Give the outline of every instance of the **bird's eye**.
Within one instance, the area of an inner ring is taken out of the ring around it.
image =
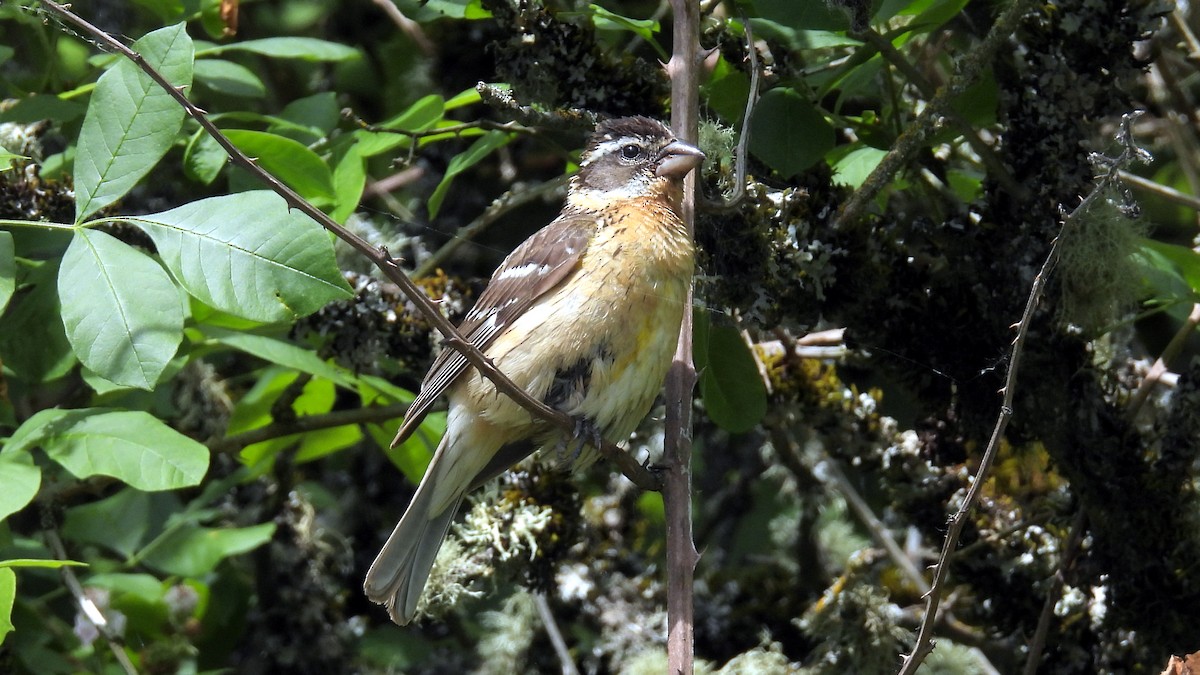
[[[629,160],[636,159],[642,154],[642,148],[638,145],[633,143],[622,146],[620,150],[622,157]]]

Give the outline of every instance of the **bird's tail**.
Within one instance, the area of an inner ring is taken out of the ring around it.
[[[423,590],[438,552],[465,492],[461,491],[448,506],[437,513],[431,513],[434,483],[431,477],[436,473],[432,464],[406,511],[389,537],[367,573],[364,583],[364,590],[369,600],[386,605],[392,620],[399,625],[406,625],[414,618],[419,598]]]

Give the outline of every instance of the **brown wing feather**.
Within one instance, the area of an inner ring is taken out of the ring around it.
[[[563,281],[577,266],[597,225],[595,217],[590,215],[564,213],[524,242],[508,256],[494,273],[486,289],[459,327],[459,331],[469,343],[483,351],[508,326],[540,297]],[[407,411],[405,420],[392,443],[393,448],[404,441],[422,421],[434,402],[468,367],[468,361],[455,349],[447,347],[436,358],[422,383],[421,391]]]

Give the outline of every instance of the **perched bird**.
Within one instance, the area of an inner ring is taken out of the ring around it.
[[[587,145],[559,216],[524,242],[505,259],[459,328],[465,339],[483,351],[496,367],[533,397],[578,419],[581,427],[616,443],[627,438],[648,412],[660,389],[674,351],[694,264],[694,245],[679,214],[683,177],[705,158],[696,147],[677,140],[667,126],[646,117],[628,117],[601,122]],[[403,626],[411,621],[437,552],[464,495],[535,451],[563,447],[569,440],[561,429],[536,418],[498,390],[456,351],[446,347],[433,363],[392,445],[400,443],[412,433],[441,394],[448,395],[447,430],[409,506],[369,570],[364,583],[365,594],[374,602],[386,604],[393,621]],[[583,433],[584,455],[595,455]]]

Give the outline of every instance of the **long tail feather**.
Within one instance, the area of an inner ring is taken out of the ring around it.
[[[364,591],[370,600],[386,605],[393,621],[400,625],[406,625],[414,618],[419,598],[425,586],[433,564],[465,491],[460,492],[452,502],[438,513],[430,513],[434,488],[430,475],[436,474],[431,466],[409,506],[373,563],[364,581]]]

